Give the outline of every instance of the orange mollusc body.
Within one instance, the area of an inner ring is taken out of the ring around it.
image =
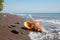
[[[43,30],[41,26],[38,21],[35,21],[33,22],[35,30],[42,32]]]
[[[43,32],[43,30],[41,26],[42,25],[39,25],[38,21],[33,21],[32,23],[27,21],[26,22],[25,20],[24,25],[28,30],[34,30],[32,29],[39,31],[39,32]]]
[[[32,30],[32,26],[30,22],[26,21],[25,20],[24,25],[27,29]]]

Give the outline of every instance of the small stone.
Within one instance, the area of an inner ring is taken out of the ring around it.
[[[17,28],[12,28],[11,32],[15,34],[18,34],[19,33],[19,29]]]
[[[11,26],[7,26],[10,28],[11,28]]]
[[[53,33],[57,33],[56,29],[55,31],[54,29]]]
[[[16,24],[20,24],[20,22],[16,22]]]
[[[3,16],[6,17],[6,15]]]
[[[13,27],[16,27],[16,25],[14,24],[10,25]]]

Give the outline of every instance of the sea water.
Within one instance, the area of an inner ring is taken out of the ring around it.
[[[46,31],[48,32],[39,33],[41,32],[30,32],[29,34],[29,38],[30,36],[31,40],[60,40],[60,13],[22,13],[24,14],[17,13],[19,14],[15,14],[18,15],[26,20],[33,20],[31,19],[39,21],[40,24],[45,30]],[[32,16],[29,16],[30,15]]]

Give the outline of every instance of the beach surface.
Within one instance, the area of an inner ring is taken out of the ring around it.
[[[24,27],[23,22],[27,19],[25,18],[29,19],[28,18],[30,19],[28,15],[26,18],[25,14],[23,15],[20,14],[20,15],[13,14],[7,13],[8,14],[4,13],[0,13],[0,40],[60,40],[60,21],[59,20],[55,21],[57,20],[41,20],[41,18],[39,17],[40,20],[38,20],[40,24],[45,30],[45,31],[41,33],[39,32],[26,30]],[[44,18],[43,17],[43,19],[44,19]],[[49,17],[49,19],[50,19],[50,18]]]
[[[23,23],[24,21],[25,20],[20,17],[19,16],[10,14],[0,13],[0,40],[30,40],[29,35],[28,37],[29,31],[27,30],[25,30],[21,27],[24,27]],[[13,31],[11,30],[17,30],[17,32]]]

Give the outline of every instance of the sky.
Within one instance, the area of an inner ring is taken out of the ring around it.
[[[6,12],[15,13],[60,13],[60,0],[4,0],[4,4],[3,2],[4,8],[2,12]]]

